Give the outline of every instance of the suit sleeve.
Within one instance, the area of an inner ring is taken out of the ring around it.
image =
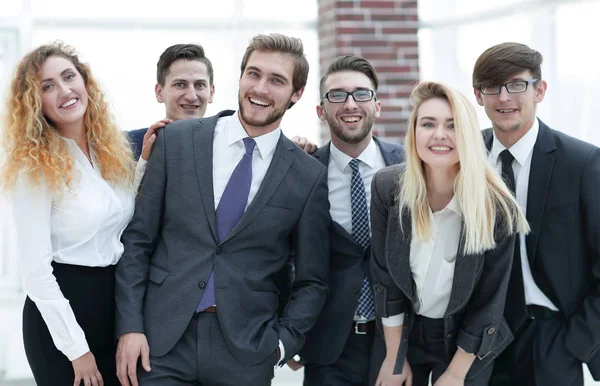
[[[465,351],[477,355],[480,359],[489,354],[494,346],[494,341],[499,338],[500,325],[504,322],[504,310],[514,251],[516,233],[509,236],[505,234],[497,238],[496,247],[484,253],[484,260],[480,276],[467,305],[457,338],[457,345]]]
[[[585,165],[582,177],[581,196],[583,218],[585,247],[588,254],[585,258],[591,260],[591,279],[588,292],[576,312],[568,322],[565,340],[566,347],[573,355],[588,365],[596,380],[600,380],[600,201],[598,197],[598,190],[600,186],[600,149],[595,148],[591,153]]]
[[[122,236],[124,252],[116,268],[116,285],[115,289],[116,305],[116,327],[117,337],[126,333],[135,332],[144,332],[143,315],[143,302],[147,286],[150,261],[159,237],[163,218],[167,175],[166,170],[166,131],[162,129],[158,136],[148,163],[145,174],[140,186],[137,198],[135,211],[132,219]]]
[[[372,232],[371,247],[372,255],[371,264],[376,312],[377,317],[387,318],[402,315],[405,311],[408,300],[395,283],[389,272],[386,259],[386,241],[388,229],[388,223],[391,211],[395,210],[394,202],[392,198],[395,184],[384,184],[380,173],[376,173],[372,180],[371,195],[371,228]],[[402,237],[402,235],[395,235],[392,237]],[[394,322],[394,319],[388,319],[389,322]],[[393,217],[397,221],[397,215]],[[396,322],[400,319],[396,317]]]
[[[295,251],[294,258],[294,271],[295,275],[289,300],[277,326],[279,338],[284,344],[287,359],[297,353],[304,343],[305,335],[312,327],[317,320],[325,301],[328,289],[327,281],[329,268],[329,233],[330,221],[327,179],[327,171],[324,167],[316,181],[308,198],[292,236],[292,245]]]

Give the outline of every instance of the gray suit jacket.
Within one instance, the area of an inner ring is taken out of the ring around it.
[[[257,194],[236,226],[221,242],[217,242],[212,174],[214,128],[219,117],[234,114],[225,110],[216,116],[199,120],[187,120],[171,123],[161,130],[153,149],[139,193],[133,218],[122,237],[125,250],[116,270],[117,335],[142,331],[148,338],[151,355],[160,356],[165,354],[177,343],[194,314],[210,274],[214,267],[216,307],[223,335],[232,353],[242,364],[253,365],[262,362],[277,349],[279,339],[283,342],[287,358],[293,356],[303,344],[305,335],[316,321],[326,298],[329,242],[328,233],[330,221],[326,169],[317,161],[305,153],[282,134],[267,172]],[[291,297],[281,318],[277,315],[278,291],[273,279],[285,264],[292,250],[295,256],[295,275]]]
[[[330,291],[325,305],[317,322],[308,335],[306,342],[300,353],[303,359],[309,362],[324,365],[336,362],[340,356],[348,338],[348,333],[351,329],[358,302],[364,275],[371,277],[369,265],[371,254],[370,248],[364,251],[362,247],[358,245],[350,234],[339,224],[333,221],[330,232],[330,268],[329,283]],[[404,160],[404,153],[401,146],[380,140],[374,137],[387,166],[397,164]],[[330,157],[330,148],[329,144],[320,148],[312,155],[328,168]]]
[[[497,231],[496,248],[474,256],[463,254],[463,237],[458,248],[453,282],[449,304],[444,317],[446,338],[445,344],[448,357],[452,357],[458,346],[470,353],[474,353],[478,357],[470,368],[467,379],[474,377],[481,369],[489,364],[512,340],[513,336],[503,314],[514,249],[515,235],[506,235],[501,231]],[[403,215],[401,228],[395,197],[398,187],[399,176],[403,165],[397,165],[383,168],[374,176],[372,184],[371,220],[372,228],[372,264],[376,309],[378,316],[385,317],[405,313],[402,337],[394,372],[399,374],[402,370],[414,314],[413,306],[417,301],[414,292],[414,284],[410,266],[411,222],[410,215],[406,210]],[[502,227],[502,220],[498,219],[497,227]]]

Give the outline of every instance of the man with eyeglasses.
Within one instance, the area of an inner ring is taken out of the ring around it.
[[[378,139],[372,135],[373,120],[380,115],[381,104],[376,95],[378,84],[376,71],[368,61],[363,58],[354,56],[343,56],[331,63],[320,83],[321,100],[316,109],[320,119],[328,123],[332,141],[316,151],[313,155],[328,168],[328,181],[330,212],[333,221],[330,233],[330,269],[328,298],[316,324],[309,334],[300,355],[305,363],[304,386],[370,386],[374,384],[385,355],[385,342],[376,326],[369,266],[370,251],[369,204],[372,178],[376,171],[388,165],[400,163],[404,158],[402,147]],[[299,367],[297,362],[288,362],[291,368]]]
[[[524,44],[504,43],[489,48],[478,59],[474,67],[473,85],[476,98],[492,122],[492,129],[484,130],[484,140],[489,150],[489,160],[504,177],[526,215],[531,227],[531,234],[517,238],[504,316],[516,338],[496,360],[490,386],[539,386],[556,385],[583,386],[582,363],[586,363],[595,380],[600,380],[600,200],[596,197],[600,183],[600,149],[594,146],[551,129],[536,117],[536,105],[543,101],[548,86],[541,73],[542,55]]]

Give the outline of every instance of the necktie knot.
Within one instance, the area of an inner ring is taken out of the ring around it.
[[[508,165],[508,166],[512,166],[512,163],[515,158],[514,157],[510,152],[508,149],[506,149],[502,151],[499,156],[502,164],[503,166]]]
[[[254,139],[249,137],[245,137],[247,138],[243,138],[244,143],[246,152],[246,155],[252,155],[256,143]]]
[[[353,172],[359,172],[359,160],[357,159],[352,159],[349,164],[349,165]]]

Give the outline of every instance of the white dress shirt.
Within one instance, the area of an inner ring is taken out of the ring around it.
[[[526,214],[529,179],[530,173],[533,150],[539,131],[539,123],[536,118],[532,127],[521,139],[511,146],[509,150],[515,159],[512,164],[516,185],[516,199],[523,213]],[[532,274],[528,258],[526,246],[526,237],[520,232],[520,252],[526,303],[528,305],[537,305],[544,306],[553,310],[558,311],[557,307],[549,299],[539,288],[535,282]],[[494,134],[492,146],[488,159],[495,170],[501,175],[502,171],[502,164],[499,154],[507,148],[498,140]]]
[[[338,223],[350,234],[352,234],[351,187],[352,170],[349,164],[352,158],[335,147],[332,141],[330,145],[330,158],[328,168],[328,181],[330,212],[332,219]],[[368,214],[370,215],[371,189],[371,182],[374,175],[378,170],[386,166],[385,161],[381,152],[375,141],[371,138],[370,142],[360,155],[356,158],[360,161],[358,165],[361,177],[364,183]],[[354,321],[369,321],[360,315],[355,314]]]
[[[350,234],[352,234],[352,221],[350,188],[351,184],[352,170],[349,165],[352,158],[335,147],[332,141],[330,145],[330,158],[328,168],[328,186],[329,192],[330,212],[332,219],[338,223]],[[361,176],[364,183],[368,210],[370,215],[371,189],[371,182],[373,177],[378,170],[386,166],[385,161],[378,146],[372,138],[368,145],[357,158],[360,162],[358,163]]]
[[[410,247],[410,266],[413,278],[416,284],[415,295],[417,299],[417,304],[414,309],[415,313],[430,318],[438,319],[443,317],[447,309],[449,303],[454,275],[455,264],[458,252],[462,222],[462,212],[455,195],[445,208],[435,213],[429,211],[432,235],[428,241],[418,241],[413,237]],[[404,313],[381,319],[384,325],[390,327],[396,327],[404,323]]]
[[[245,146],[243,140],[248,136],[239,119],[238,112],[232,115],[219,118],[215,127],[213,143],[213,183],[215,211],[218,205],[233,171],[245,153]],[[276,130],[254,138],[256,145],[253,151],[252,164],[252,180],[246,207],[251,203],[257,192],[271,163],[276,147],[281,135],[281,127]]]
[[[134,208],[134,189],[125,189],[113,186],[102,178],[95,156],[91,154],[92,164],[73,140],[63,138],[73,159],[73,178],[69,189],[66,185],[57,192],[51,192],[43,178],[39,187],[32,185],[28,178],[23,174],[18,177],[11,201],[17,237],[17,250],[22,268],[23,283],[25,292],[38,308],[49,330],[55,345],[71,361],[90,351],[84,333],[78,324],[68,300],[64,297],[52,271],[51,262],[94,267],[104,267],[116,264],[122,255],[123,246],[119,238],[132,216]]]
[[[249,136],[239,120],[238,111],[232,115],[219,118],[214,130],[213,147],[213,177],[214,203],[216,210],[233,171],[242,158],[246,151],[243,139]],[[261,185],[272,160],[276,147],[281,135],[281,128],[279,127],[273,131],[254,138],[256,145],[253,150],[252,163],[252,179],[246,209],[252,201]],[[285,357],[285,349],[283,343],[279,340],[280,359]],[[276,367],[282,366],[278,360]]]

